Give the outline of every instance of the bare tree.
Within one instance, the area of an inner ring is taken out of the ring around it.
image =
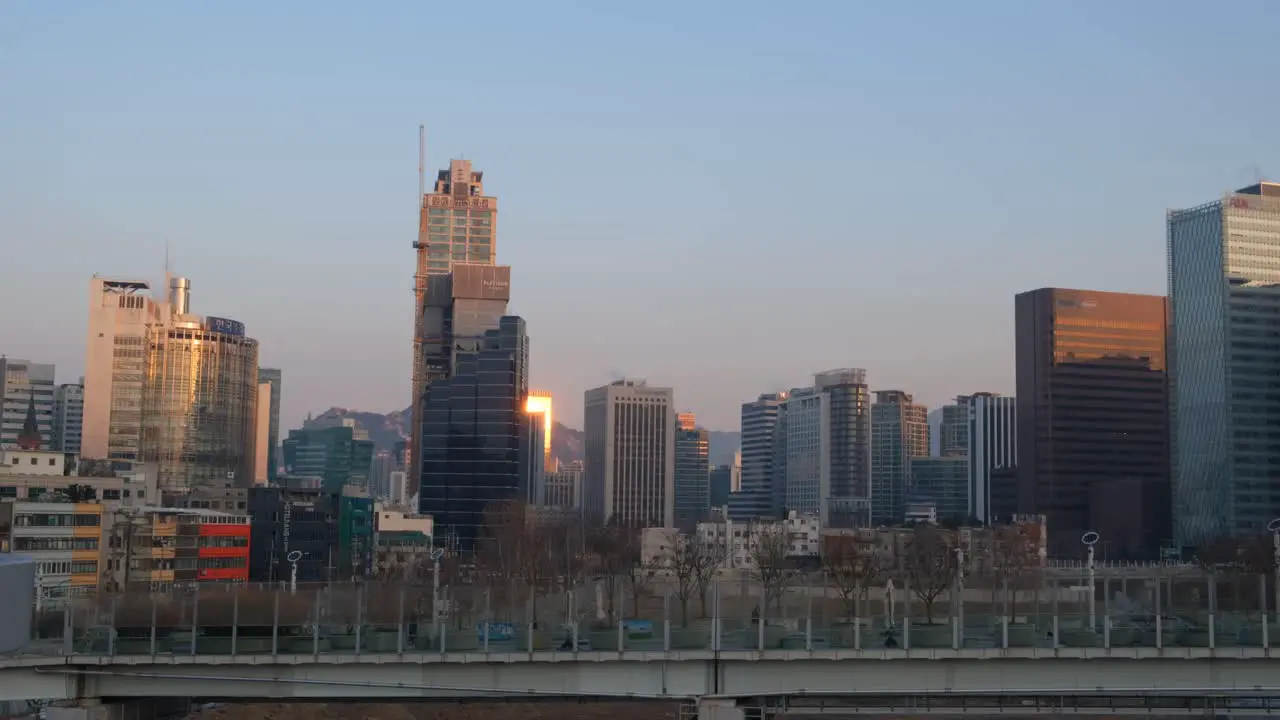
[[[910,591],[918,597],[925,606],[926,622],[932,624],[933,605],[939,596],[952,586],[956,573],[956,556],[954,543],[947,533],[933,525],[925,523],[916,526],[905,546],[902,567],[904,578],[910,586]]]
[[[752,575],[761,585],[764,593],[765,609],[780,607],[783,591],[799,572],[798,564],[790,555],[790,536],[785,526],[777,524],[763,524],[752,528],[750,554],[753,566]]]
[[[1027,584],[1040,564],[1039,545],[1037,540],[1025,526],[1014,524],[993,528],[988,540],[991,566],[995,581],[1002,587],[1009,610],[1009,615],[1017,617],[1017,592]]]
[[[670,541],[662,553],[660,562],[672,575],[676,583],[676,594],[681,606],[682,624],[688,625],[689,603],[695,592],[700,596],[702,616],[706,615],[706,598],[707,590],[721,562],[722,555],[715,546],[696,535],[689,536],[670,530]]]
[[[836,586],[845,607],[846,616],[851,619],[856,615],[858,600],[865,600],[871,586],[879,582],[886,571],[886,564],[883,557],[871,543],[865,542],[856,536],[843,534],[823,535],[821,563],[824,571]]]
[[[609,525],[592,529],[585,538],[595,573],[602,578],[603,583],[607,616],[611,624],[616,622],[618,610],[616,606],[622,580],[633,564],[630,553],[629,537],[633,530],[627,526],[612,521]]]

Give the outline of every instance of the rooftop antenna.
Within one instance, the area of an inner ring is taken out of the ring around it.
[[[421,204],[425,193],[425,125],[419,125],[419,165],[418,169],[419,179],[419,184],[418,203]]]

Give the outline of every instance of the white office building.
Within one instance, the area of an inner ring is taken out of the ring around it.
[[[47,450],[52,449],[54,408],[55,402],[54,365],[33,363],[25,360],[0,356],[0,448],[16,448],[33,398],[35,405],[36,418],[41,438],[41,448]]]
[[[54,405],[52,447],[60,452],[79,455],[81,450],[84,404],[83,377],[80,383],[58,385],[55,392]]]
[[[1007,522],[1008,518],[993,517],[992,500],[992,473],[996,470],[1014,468],[1017,462],[1016,398],[986,393],[979,393],[967,397],[968,423],[967,438],[969,505],[969,515],[988,525],[997,522]]]
[[[586,518],[597,523],[618,522],[635,527],[670,527],[674,526],[675,456],[675,416],[672,389],[649,386],[644,380],[621,380],[587,391],[584,397],[585,462],[583,488],[583,507]]]

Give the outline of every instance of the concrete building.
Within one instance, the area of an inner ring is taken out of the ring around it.
[[[1015,352],[1019,513],[1047,516],[1051,557],[1081,558],[1080,537],[1086,532],[1098,532],[1110,560],[1154,560],[1170,537],[1169,411],[1166,366],[1166,299],[1158,296],[1044,288],[1015,296]]]
[[[369,492],[375,498],[384,502],[390,502],[392,496],[391,479],[391,474],[395,469],[394,460],[389,452],[382,450],[374,453],[369,474]]]
[[[263,382],[260,375],[255,395],[252,450],[253,459],[252,484],[256,486],[268,485],[271,481],[272,448],[271,431],[271,394],[272,386],[270,382]]]
[[[112,572],[118,587],[129,589],[146,589],[161,592],[198,583],[245,583],[249,578],[250,542],[251,530],[250,519],[246,514],[187,508],[145,507],[116,512],[108,554],[111,558]]]
[[[690,531],[700,522],[706,520],[710,507],[709,433],[705,429],[697,427],[695,413],[688,412],[676,414],[675,449],[675,522],[680,529]]]
[[[946,524],[961,524],[969,520],[969,460],[966,455],[953,455],[943,457],[915,456],[908,459],[910,482],[907,505],[929,504],[933,507],[934,521]],[[909,519],[909,512],[903,515]]]
[[[1169,340],[1173,414],[1173,507],[1176,541],[1184,547],[1195,547],[1225,535],[1254,535],[1280,514],[1280,494],[1275,490],[1280,468],[1280,432],[1273,427],[1275,415],[1280,414],[1280,397],[1273,392],[1280,367],[1280,293],[1280,184],[1264,182],[1229,193],[1211,203],[1168,213],[1169,302],[1171,323]]]
[[[616,522],[635,527],[673,527],[675,520],[675,418],[672,389],[648,386],[643,380],[619,380],[605,386],[586,391],[584,399],[585,465],[583,500],[584,512],[588,521],[599,523]]]
[[[967,417],[968,429],[966,433],[969,480],[967,484],[969,493],[968,515],[986,525],[1008,522],[1010,514],[1016,512],[1016,502],[1005,506],[1006,513],[996,514],[993,498],[993,473],[1001,469],[1014,470],[1017,465],[1017,444],[1016,399],[989,393],[978,393],[967,397]]]
[[[698,524],[693,532],[685,535],[694,535],[721,558],[721,566],[726,569],[751,571],[756,568],[760,538],[767,533],[780,533],[787,538],[787,557],[795,559],[816,558],[820,552],[821,522],[816,516],[790,511],[785,518],[778,520],[703,522]],[[643,562],[661,565],[669,560],[671,550],[675,547],[680,531],[666,528],[646,528],[641,535],[641,558]]]
[[[374,575],[379,578],[403,580],[414,582],[430,582],[432,575],[433,524],[432,517],[405,513],[378,505],[375,509],[374,549]]]
[[[79,456],[81,452],[84,406],[84,393],[83,378],[79,384],[60,384],[56,388],[54,400],[52,449],[68,454]]]
[[[529,458],[541,459],[541,437],[531,438],[524,408],[527,396],[529,340],[524,320],[515,316],[501,316],[493,320],[497,327],[484,330],[479,338],[471,335],[480,327],[487,327],[489,320],[477,316],[487,304],[482,299],[474,312],[460,312],[453,325],[454,342],[447,355],[449,377],[435,379],[429,384],[423,408],[419,513],[433,517],[437,544],[462,552],[469,552],[484,535],[489,511],[497,504],[521,500],[529,492]],[[499,307],[505,305],[506,286],[490,290]],[[459,266],[449,278],[461,278],[460,270],[481,266]],[[492,275],[483,274],[475,280],[495,282]],[[483,268],[487,270],[504,270],[508,268]]]
[[[418,237],[413,244],[416,254],[414,301],[415,312],[411,407],[412,411],[408,467],[415,477],[420,463],[415,448],[420,439],[421,402],[432,379],[450,376],[440,365],[440,358],[429,359],[428,353],[439,356],[438,340],[442,334],[439,322],[428,318],[434,311],[427,308],[439,306],[439,300],[432,302],[431,278],[446,276],[453,272],[456,264],[490,266],[496,264],[496,234],[498,198],[484,195],[483,172],[474,170],[469,160],[451,160],[449,168],[439,172],[431,192],[422,187]],[[491,320],[505,313],[505,305]],[[420,171],[424,169],[425,159],[420,158]]]
[[[558,469],[546,472],[545,488],[545,506],[570,510],[582,510],[582,501],[584,466],[580,460],[560,466]]]
[[[54,365],[33,363],[25,360],[0,356],[0,448],[16,448],[33,401],[42,450],[53,448],[55,394]]]
[[[279,453],[280,447],[280,412],[282,392],[282,370],[273,368],[258,368],[258,380],[260,387],[262,383],[270,383],[268,411],[269,415],[269,424],[267,444],[267,473],[269,481],[275,481],[280,465]]]
[[[871,519],[873,524],[889,526],[903,522],[910,483],[910,458],[929,456],[929,438],[928,409],[924,405],[915,403],[911,395],[899,390],[888,390],[875,392],[876,401],[871,408],[871,466],[872,506]]]
[[[786,393],[761,394],[755,401],[741,404],[741,461],[740,486],[732,491],[729,503],[730,516],[741,521],[756,518],[775,518],[784,503],[785,490],[779,483],[776,488],[774,466],[775,436],[780,410],[787,397]]]
[[[39,607],[60,606],[72,598],[88,595],[98,587],[100,574],[104,566],[102,527],[104,506],[97,502],[52,502],[19,500],[0,502],[0,553],[15,553],[30,556],[37,562],[37,603]]]
[[[166,321],[168,308],[151,297],[149,282],[136,280],[115,280],[94,276],[90,281],[84,386],[84,416],[81,453],[83,457],[96,460],[134,461],[138,459],[149,329],[152,325]]]

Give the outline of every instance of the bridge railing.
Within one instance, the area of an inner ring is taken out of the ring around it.
[[[649,650],[813,650],[899,648],[1108,647],[1267,647],[1280,641],[1275,599],[1276,578],[1270,574],[1214,573],[1178,567],[1140,573],[1105,567],[1075,575],[1037,568],[1009,572],[852,574],[793,570],[725,573],[703,581],[662,572],[622,577],[542,578],[536,583],[511,577],[465,580],[437,587],[401,582],[349,582],[299,585],[294,589],[278,584],[205,584],[180,590],[107,592],[74,599],[58,609],[37,608],[32,641],[21,653],[119,655],[428,653]]]

